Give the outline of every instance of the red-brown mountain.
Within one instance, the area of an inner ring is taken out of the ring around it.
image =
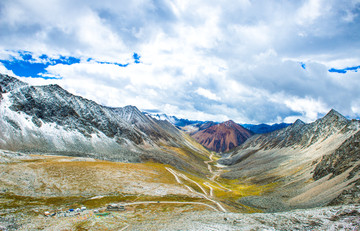
[[[237,124],[231,120],[215,125],[203,130],[196,133],[191,136],[201,144],[210,150],[218,152],[224,152],[228,151],[233,148],[238,146],[246,141],[249,137],[253,135],[253,132]]]

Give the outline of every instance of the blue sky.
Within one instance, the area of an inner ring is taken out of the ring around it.
[[[360,4],[360,0],[320,0],[278,1],[274,0],[206,1],[174,0],[147,1],[83,0],[78,1],[62,0],[2,0],[0,4],[0,72],[16,76],[32,84],[58,84],[69,91],[108,106],[134,105],[143,110],[157,111],[183,118],[222,121],[230,119],[240,123],[263,123],[292,122],[299,118],[309,122],[321,117],[332,108],[351,118],[360,118]]]
[[[349,67],[344,68],[340,69],[333,68],[329,69],[329,72],[333,72],[338,73],[345,74],[349,71],[352,71],[357,72],[360,68],[360,64],[359,66]]]
[[[18,55],[17,57],[11,56],[6,59],[0,61],[6,69],[12,71],[15,75],[25,77],[35,78],[52,79],[61,79],[61,76],[51,76],[47,75],[46,68],[52,65],[56,65],[60,64],[71,65],[80,62],[80,59],[73,57],[69,57],[61,56],[57,58],[50,58],[45,54],[43,54],[38,57],[33,57],[33,54],[31,52],[23,51],[17,51]]]
[[[31,52],[27,51],[15,51],[16,55],[14,56],[10,55],[5,59],[0,59],[0,63],[9,71],[11,71],[14,75],[23,77],[34,78],[41,78],[46,80],[53,79],[60,79],[63,77],[59,74],[53,75],[47,71],[48,66],[65,65],[69,65],[78,64],[82,61],[80,58],[68,56],[59,56],[54,58],[50,58],[45,54],[43,54],[36,56]],[[125,67],[129,65],[129,63],[125,63],[125,64],[113,62],[102,61],[98,61],[92,58],[87,58],[85,63],[107,64],[111,65],[115,65],[121,67]],[[133,53],[133,63],[140,63],[140,57],[137,53]]]

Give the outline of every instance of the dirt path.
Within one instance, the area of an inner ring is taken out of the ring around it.
[[[227,212],[227,210],[217,201],[216,201],[208,196],[214,196],[213,195],[213,188],[207,185],[210,189],[210,195],[208,193],[200,184],[192,180],[183,174],[176,171],[168,167],[166,167],[166,168],[175,178],[177,182],[183,185],[187,188],[192,192],[217,205],[217,207],[221,210],[219,211]],[[184,181],[186,181],[194,183],[196,186],[200,188],[200,189],[203,193],[198,192],[193,188],[185,183]]]
[[[205,164],[207,164],[208,170],[211,171],[209,172],[213,174],[214,173],[210,164],[208,164],[214,162],[213,158],[214,154],[212,152],[209,157],[211,159],[208,161],[204,161]]]
[[[167,167],[165,168],[175,176],[176,175],[178,179],[177,180],[178,183],[182,183],[181,181],[179,182],[179,177],[180,177],[185,180],[188,181],[189,181],[193,183],[198,186],[205,195],[208,195],[208,192],[199,184],[193,180],[189,178],[183,174],[175,171],[170,168]]]
[[[217,171],[213,171],[212,166],[209,164],[215,162],[214,158],[213,160],[214,155],[212,152],[210,156],[209,155],[210,160],[208,161],[204,161],[205,165],[206,163],[209,170],[212,174],[212,176],[208,179],[211,181],[218,186],[214,186],[208,183],[204,183],[211,189],[209,190],[213,191],[213,187],[221,189],[225,191],[233,191],[227,188],[226,188],[216,181],[216,180],[221,174],[224,170],[223,171],[220,167]]]
[[[206,206],[214,210],[215,211],[219,211],[218,209],[212,206],[202,202],[189,202],[171,201],[140,201],[138,202],[133,202],[125,203],[121,203],[121,205],[127,206],[131,205],[146,204],[190,204],[201,205]]]
[[[123,231],[127,229],[130,225],[128,224],[121,229],[118,231]]]

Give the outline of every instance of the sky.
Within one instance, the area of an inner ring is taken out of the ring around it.
[[[211,0],[133,0],[129,1],[117,0],[0,0],[0,73],[12,75],[33,85],[57,84],[72,93],[95,101],[103,105],[118,107],[133,105],[144,111],[155,113],[161,113],[194,120],[225,121],[231,119],[239,123],[268,123],[293,122],[299,118],[306,122],[311,122],[321,117],[333,108],[349,118],[360,118],[360,0],[223,0],[219,1]]]

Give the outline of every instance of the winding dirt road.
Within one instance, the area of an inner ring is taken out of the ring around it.
[[[190,191],[217,205],[217,207],[221,210],[219,211],[227,212],[227,210],[217,201],[213,199],[214,195],[214,188],[220,189],[224,191],[232,191],[224,187],[214,180],[220,175],[222,170],[214,172],[210,163],[214,162],[213,158],[214,154],[212,152],[210,156],[209,155],[210,160],[208,161],[204,161],[205,165],[206,163],[209,170],[209,172],[213,175],[208,179],[212,182],[218,185],[219,186],[215,186],[207,182],[203,184],[209,188],[209,194],[205,189],[204,187],[195,181],[189,178],[183,174],[172,169],[168,167],[166,167],[166,171],[167,169],[174,177],[178,183],[183,185],[185,187]],[[186,184],[186,182],[190,182],[196,185],[202,192],[203,193],[201,193],[197,191],[192,187]]]

